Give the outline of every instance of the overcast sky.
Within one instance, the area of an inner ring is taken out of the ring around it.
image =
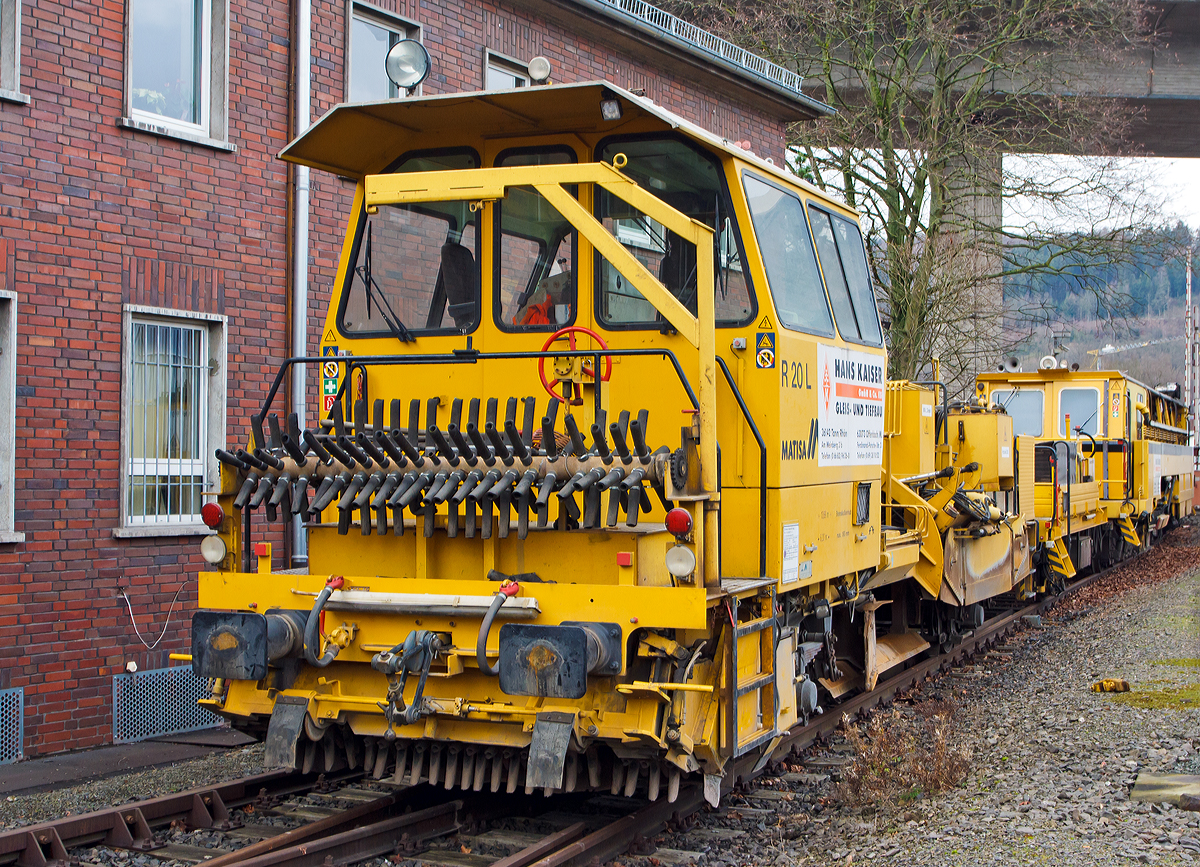
[[[1061,230],[1086,232],[1094,228],[1109,228],[1141,223],[1148,218],[1151,223],[1173,225],[1180,219],[1195,231],[1200,229],[1200,159],[1176,159],[1154,158],[1122,159],[1036,155],[1024,156],[1005,154],[1003,167],[1011,182],[1023,179],[1056,191],[1064,198],[1057,204],[1041,197],[1031,199],[1020,197],[1005,199],[1004,218],[1007,227],[1019,233],[1039,234],[1044,231]],[[1102,195],[1092,191],[1107,190],[1112,195]],[[1157,210],[1157,219],[1149,214]]]
[[[1173,217],[1177,217],[1194,230],[1200,228],[1200,159],[1149,159],[1138,161],[1153,164],[1159,179],[1158,184],[1163,191],[1166,202],[1167,212]]]

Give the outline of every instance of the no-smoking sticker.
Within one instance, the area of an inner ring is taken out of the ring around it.
[[[761,369],[773,369],[775,365],[775,334],[771,332],[759,332],[756,336],[755,346],[756,354],[756,368]]]

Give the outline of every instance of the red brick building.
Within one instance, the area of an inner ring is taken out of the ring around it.
[[[162,710],[191,706],[180,677],[165,674],[171,652],[188,648],[189,608],[194,605],[202,492],[215,473],[214,447],[244,442],[248,419],[283,357],[304,352],[288,338],[293,291],[294,170],[274,157],[296,132],[297,0],[0,0],[0,581],[0,760],[131,739],[195,723]],[[420,38],[434,60],[423,94],[527,85],[526,63],[537,54],[550,59],[555,82],[604,79],[637,91],[688,119],[780,161],[784,123],[814,114],[795,77],[635,0],[373,0],[318,0],[311,5],[311,118],[342,101],[397,97],[382,73],[382,54],[397,38]],[[308,348],[315,346],[334,274],[350,183],[314,172],[310,182]],[[274,535],[276,566],[289,565],[290,540]]]

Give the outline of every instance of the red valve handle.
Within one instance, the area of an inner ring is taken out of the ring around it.
[[[608,346],[604,339],[596,332],[584,326],[572,325],[561,328],[548,337],[541,350],[543,352],[547,351],[552,343],[564,336],[568,338],[570,351],[575,349],[575,333],[586,334],[595,340],[603,350],[609,350]],[[538,370],[541,381],[545,390],[553,397],[563,399],[560,395],[556,393],[545,372],[545,366],[546,356],[538,358]],[[610,380],[612,371],[612,356],[605,356],[605,371],[600,380],[606,382]],[[584,372],[590,376],[595,376],[595,372],[585,365]]]

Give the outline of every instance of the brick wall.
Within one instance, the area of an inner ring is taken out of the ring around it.
[[[121,343],[121,310],[124,302],[229,315],[229,438],[237,439],[261,399],[263,379],[285,351],[287,168],[273,157],[288,139],[288,3],[237,4],[230,32],[230,140],[238,147],[235,154],[116,127],[123,110],[124,2],[25,2],[22,24],[22,90],[32,98],[29,106],[0,104],[0,273],[19,296],[16,449],[16,525],[26,542],[0,545],[0,685],[25,687],[27,755],[110,742],[111,677],[132,660],[144,669],[168,665],[167,654],[189,646],[186,611],[196,600],[192,576],[203,567],[195,536],[116,540],[111,531],[119,524]],[[120,589],[127,589],[144,636],[157,638],[174,595],[186,581],[164,640],[150,653],[136,640]]]
[[[230,153],[116,126],[123,112],[125,3],[120,0],[25,0],[21,39],[22,87],[31,104],[0,103],[0,287],[19,293],[16,449],[16,527],[26,541],[0,547],[0,687],[25,687],[27,756],[111,741],[111,678],[133,660],[141,669],[168,666],[167,654],[189,646],[188,620],[196,599],[193,575],[203,567],[195,537],[115,539],[112,531],[120,522],[121,304],[132,303],[228,315],[228,434],[231,444],[244,441],[246,426],[287,347],[288,234],[288,168],[274,157],[290,137],[289,102],[290,62],[289,2],[251,0],[231,6],[229,92]],[[760,153],[781,157],[781,123],[737,108],[727,94],[697,93],[686,80],[612,53],[597,42],[500,3],[379,0],[375,4],[420,24],[435,66],[426,94],[481,87],[484,48],[526,60],[538,53],[551,58],[557,82],[608,78],[732,139],[751,139]],[[350,184],[314,172],[309,346],[316,346],[336,265]],[[343,98],[346,3],[313,3],[313,117],[318,117]],[[157,638],[177,591],[179,600],[164,638],[152,652],[140,645],[120,591],[127,590],[144,637]]]

